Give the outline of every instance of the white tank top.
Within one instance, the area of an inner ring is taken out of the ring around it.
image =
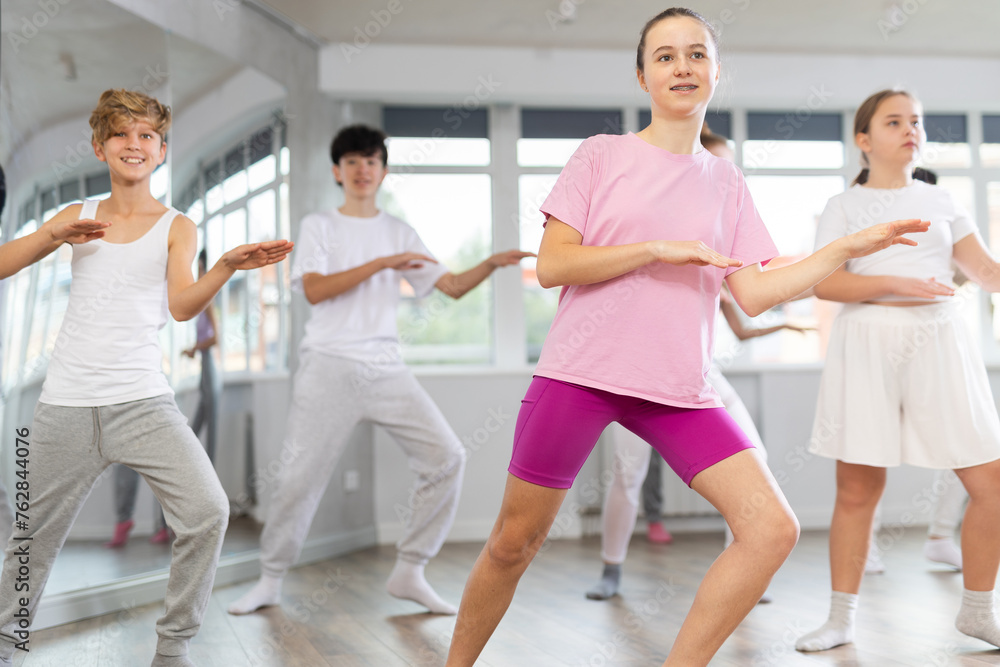
[[[173,393],[161,369],[162,357],[158,334],[167,321],[168,310],[166,274],[169,230],[178,211],[170,208],[141,238],[129,243],[110,243],[100,239],[72,246],[72,279],[67,310],[51,356],[40,399],[43,403],[60,406],[93,407],[123,403]],[[95,219],[98,201],[84,201],[80,219]]]

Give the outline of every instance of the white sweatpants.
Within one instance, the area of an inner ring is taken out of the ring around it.
[[[454,520],[465,463],[465,450],[444,417],[405,365],[374,367],[359,362],[307,351],[295,376],[292,402],[279,473],[261,540],[262,573],[281,578],[298,558],[320,500],[355,425],[365,420],[385,428],[403,449],[417,478],[411,490],[409,504],[402,516],[407,528],[397,547],[400,557],[415,563],[424,563],[437,554]]]

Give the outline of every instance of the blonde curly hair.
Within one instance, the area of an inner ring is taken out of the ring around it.
[[[109,89],[102,93],[98,104],[91,114],[89,122],[92,132],[92,142],[102,145],[114,132],[139,119],[148,121],[159,136],[162,142],[166,142],[166,133],[170,127],[172,119],[170,108],[144,93],[122,89]]]

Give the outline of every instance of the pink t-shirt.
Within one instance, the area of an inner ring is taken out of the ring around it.
[[[722,281],[732,271],[709,266],[652,264],[598,284],[563,286],[558,308],[535,371],[538,375],[665,404],[693,408],[720,407],[722,403],[705,378],[710,366],[715,317]],[[731,163],[704,151],[691,155],[672,154],[633,135],[599,135],[587,139],[570,159],[540,211],[569,225],[583,235],[582,245],[613,246],[652,240],[700,240],[722,254],[742,260],[744,267],[767,262],[778,253],[753,203],[741,171]]]

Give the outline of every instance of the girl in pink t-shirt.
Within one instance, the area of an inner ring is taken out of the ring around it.
[[[736,538],[709,569],[665,665],[705,665],[757,601],[797,540],[798,524],[768,470],[707,383],[713,323],[723,279],[742,309],[754,316],[804,291],[848,260],[897,243],[916,245],[902,235],[928,229],[919,219],[888,223],[842,238],[796,264],[763,273],[760,265],[777,254],[737,167],[704,151],[698,137],[719,76],[717,40],[709,23],[694,11],[674,8],[648,21],[637,49],[637,78],[651,100],[652,124],[636,135],[591,137],[570,160],[542,208],[547,220],[537,262],[538,281],[545,287],[562,286],[559,308],[518,418],[509,476],[500,516],[466,586],[447,663],[448,667],[472,666],[507,609],[519,579],[544,540],[570,485],[605,427],[615,420],[653,445],[680,477],[722,511]]]

